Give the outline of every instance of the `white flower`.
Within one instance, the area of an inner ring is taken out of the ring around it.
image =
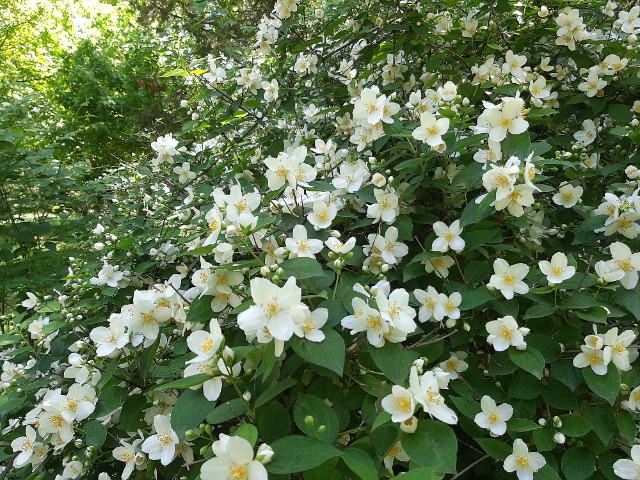
[[[279,92],[279,87],[277,79],[273,79],[271,82],[263,81],[261,82],[261,86],[264,90],[264,99],[267,103],[272,102],[277,101]]]
[[[153,422],[156,433],[144,440],[141,446],[142,451],[148,454],[150,459],[155,460],[160,460],[162,465],[168,465],[175,458],[176,446],[179,442],[178,436],[172,428],[170,421],[170,415],[167,416],[158,414],[154,416]]]
[[[482,428],[489,429],[492,436],[498,436],[502,435],[506,432],[507,428],[506,422],[513,416],[513,407],[506,403],[502,404],[498,406],[494,400],[486,395],[481,398],[481,404],[482,412],[477,414],[474,419],[475,423]]]
[[[526,75],[522,68],[525,64],[527,59],[526,56],[520,55],[516,55],[512,50],[508,50],[505,55],[505,62],[502,66],[502,72],[505,76],[510,74],[516,78],[524,78]]]
[[[547,261],[539,261],[539,270],[546,276],[549,283],[558,284],[562,283],[565,280],[569,279],[574,276],[576,272],[576,268],[572,266],[568,266],[568,260],[565,254],[561,252],[557,252],[551,257],[551,262]]]
[[[578,85],[579,90],[584,92],[587,97],[592,98],[601,90],[607,85],[607,81],[600,79],[597,70],[591,70],[586,80]]]
[[[402,446],[400,441],[397,441],[387,452],[383,460],[384,465],[386,469],[391,469],[395,460],[403,461],[409,461],[410,458],[405,451]]]
[[[535,201],[533,195],[534,188],[526,184],[519,184],[514,187],[512,192],[505,198],[494,203],[494,207],[496,211],[500,211],[506,208],[510,214],[516,217],[521,217],[524,213],[524,207],[529,207],[533,205]]]
[[[488,285],[499,290],[508,301],[514,297],[514,293],[523,294],[528,293],[529,289],[528,285],[523,280],[529,272],[529,267],[525,264],[521,263],[515,264],[510,266],[504,259],[499,258],[494,261],[493,266],[495,273],[491,277]]]
[[[312,206],[312,210],[307,217],[308,221],[314,226],[316,230],[322,229],[330,227],[337,214],[337,208],[333,203],[329,203],[322,201],[315,201]]]
[[[475,153],[473,158],[477,162],[483,164],[483,168],[487,168],[488,165],[494,164],[502,159],[501,144],[490,139],[488,141],[488,150],[480,150]]]
[[[518,347],[524,344],[524,338],[522,332],[520,331],[516,321],[512,316],[505,316],[496,320],[487,322],[485,327],[489,335],[487,339],[488,343],[493,346],[496,351],[502,351],[506,350],[511,346]]]
[[[613,242],[610,247],[610,251],[612,256],[612,260],[608,261],[607,264],[610,270],[618,269],[624,272],[624,276],[620,280],[620,282],[625,289],[634,289],[638,282],[638,273],[640,270],[640,252],[636,253],[632,253],[630,248],[625,244],[621,242]]]
[[[627,371],[631,369],[630,362],[636,359],[639,356],[637,350],[630,351],[627,347],[632,344],[636,337],[635,333],[631,330],[625,330],[618,336],[618,328],[614,327],[608,331],[604,336],[604,345],[611,346],[611,360],[620,371]]]
[[[216,318],[210,321],[210,332],[200,330],[192,332],[187,339],[188,348],[198,356],[186,363],[192,363],[205,361],[214,357],[220,347],[224,338],[219,324]]]
[[[350,237],[344,244],[337,238],[333,237],[329,237],[325,242],[326,246],[331,250],[336,253],[341,254],[345,254],[349,252],[354,248],[356,241],[355,237]]]
[[[367,338],[370,344],[376,347],[382,347],[386,341],[384,337],[389,331],[389,324],[382,317],[379,311],[369,306],[362,298],[355,297],[351,300],[354,313],[342,319],[341,324],[344,328],[351,329],[351,335],[365,331],[367,332]]]
[[[466,352],[459,352],[452,353],[449,359],[440,363],[440,367],[444,372],[448,373],[451,380],[459,379],[459,374],[467,370],[469,366],[464,360],[467,356]]]
[[[488,192],[496,191],[496,203],[508,198],[510,194],[514,191],[514,186],[519,174],[519,168],[516,166],[500,166],[492,164],[490,169],[482,175],[483,185]]]
[[[180,183],[185,183],[190,180],[196,179],[196,173],[191,171],[190,170],[190,165],[188,162],[184,162],[181,166],[177,166],[173,168],[174,173],[179,174],[179,179],[178,179]]]
[[[36,444],[36,432],[31,426],[27,425],[26,428],[25,436],[18,437],[11,442],[11,446],[14,452],[21,452],[14,458],[14,467],[19,468],[27,464],[34,453],[34,447]]]
[[[86,399],[95,397],[95,392],[91,386],[83,386],[79,384],[75,383],[69,389],[66,395],[55,395],[47,400],[48,405],[57,410],[60,414],[67,422],[80,421],[87,418],[95,409],[94,403]]]
[[[89,335],[91,339],[96,345],[96,354],[100,357],[108,357],[118,350],[122,349],[129,341],[129,335],[122,320],[118,314],[109,318],[109,327],[97,327],[92,330]]]
[[[611,352],[612,348],[609,346],[604,347],[604,349],[600,349],[592,348],[583,344],[581,347],[582,352],[575,357],[573,361],[573,365],[578,368],[583,368],[590,366],[596,375],[606,375],[607,371],[607,367],[611,360]]]
[[[517,97],[504,97],[500,106],[493,105],[487,102],[485,104],[486,110],[477,118],[477,126],[471,128],[477,133],[488,133],[491,140],[499,142],[505,139],[508,133],[515,134],[519,134],[524,132],[529,128],[529,123],[523,118],[524,100]]]
[[[449,268],[455,264],[455,262],[451,256],[445,255],[446,256],[430,257],[425,259],[420,262],[424,265],[426,273],[436,272],[437,276],[441,278],[447,278],[449,273]]]
[[[438,119],[431,113],[427,111],[421,114],[420,119],[421,125],[414,129],[412,133],[413,137],[417,140],[422,141],[433,147],[435,147],[443,143],[442,138],[441,138],[448,130],[450,122],[449,118],[442,118]]]
[[[369,255],[371,251],[373,254],[381,256],[386,263],[390,265],[396,265],[408,252],[408,248],[404,243],[397,241],[398,235],[398,231],[396,227],[391,226],[386,231],[384,236],[377,234],[370,234],[368,238],[370,245],[364,248],[365,255]]]
[[[630,407],[632,411],[636,411],[640,410],[640,386],[639,386],[631,390],[628,402]]]
[[[534,98],[540,99],[544,99],[548,97],[551,93],[550,88],[547,88],[546,80],[543,76],[539,76],[535,81],[531,81],[529,86],[529,90],[531,94]]]
[[[263,464],[254,459],[253,449],[248,441],[240,437],[230,436],[224,434],[220,434],[219,439],[211,445],[215,457],[208,460],[203,464],[200,473],[201,480],[220,480],[224,479],[233,480],[267,480],[268,476],[267,472]]]
[[[392,327],[406,334],[412,333],[416,329],[416,325],[413,320],[416,315],[415,310],[408,305],[409,301],[409,295],[407,291],[403,289],[397,289],[392,291],[387,298],[383,289],[378,289],[375,299],[382,319],[389,323]]]
[[[306,308],[304,316],[299,320],[297,320],[294,328],[294,332],[298,337],[305,338],[310,341],[315,342],[322,342],[326,335],[320,330],[325,324],[328,318],[328,310],[325,308],[317,308],[312,312],[307,309]]]
[[[599,278],[608,283],[614,282],[620,280],[625,276],[625,272],[617,268],[617,266],[611,265],[607,261],[602,260],[595,263],[594,269]]]
[[[573,136],[577,141],[581,142],[583,146],[587,146],[594,142],[596,138],[597,134],[597,129],[593,120],[588,119],[583,121],[582,126],[582,130],[577,131]]]
[[[453,320],[456,320],[460,318],[460,312],[458,308],[462,300],[462,295],[458,292],[454,292],[449,296],[443,293],[439,294],[439,298],[438,302],[442,307],[444,315]]]
[[[546,464],[546,460],[540,453],[534,452],[529,452],[527,445],[520,439],[516,439],[513,444],[513,453],[506,458],[504,462],[504,469],[508,472],[515,472],[519,480],[533,480],[535,471],[536,472]]]
[[[440,302],[440,295],[433,286],[428,286],[427,291],[421,289],[417,289],[414,291],[414,295],[421,304],[418,314],[418,319],[420,322],[424,322],[432,318],[437,321],[439,321],[443,319],[445,315],[444,307]]]
[[[293,230],[292,234],[292,238],[287,238],[285,241],[285,246],[291,253],[290,258],[306,257],[307,258],[315,258],[315,254],[319,253],[323,247],[323,241],[316,239],[309,239],[306,228],[302,225],[296,225]],[[325,202],[316,202],[320,204]]]
[[[565,184],[559,188],[559,191],[553,195],[552,199],[555,204],[562,206],[566,208],[570,208],[576,205],[580,199],[583,193],[583,189],[580,185],[575,187],[570,184]]]
[[[279,287],[267,279],[261,278],[253,278],[250,283],[252,299],[256,304],[238,315],[237,321],[238,325],[248,336],[252,336],[263,327],[267,327],[269,332],[275,339],[283,341],[289,340],[293,334],[295,325],[294,316],[303,316],[303,311],[301,301],[301,289],[296,284],[296,279],[292,276],[287,281],[283,287]]]
[[[456,424],[458,420],[457,416],[453,410],[444,404],[444,399],[439,392],[440,388],[436,375],[431,371],[427,371],[420,377],[418,377],[417,367],[413,366],[410,372],[410,386],[409,390],[413,396],[416,402],[422,405],[424,411],[432,416],[445,423],[450,424]]]
[[[120,439],[121,446],[115,448],[112,452],[112,456],[117,460],[125,463],[125,466],[121,476],[122,480],[128,480],[136,465],[136,460],[138,456],[142,455],[138,450],[138,445],[143,440],[137,439],[131,444]]]
[[[636,5],[628,11],[620,11],[618,15],[618,19],[621,25],[620,29],[626,33],[634,33],[636,29],[640,28],[640,6]]]
[[[415,401],[410,391],[398,385],[394,385],[392,388],[392,393],[382,399],[381,404],[382,408],[388,413],[392,415],[391,420],[396,423],[400,423],[412,417],[415,410]]]
[[[367,218],[374,218],[374,223],[381,220],[389,224],[393,222],[399,213],[399,199],[393,190],[374,189],[374,194],[377,203],[367,206]]]
[[[27,296],[28,298],[22,302],[22,306],[26,308],[27,309],[31,309],[35,308],[38,304],[38,298],[31,292],[27,292]]]
[[[613,472],[619,477],[625,480],[640,480],[640,445],[633,445],[630,454],[632,459],[618,459],[613,465]]]
[[[358,122],[369,128],[381,121],[384,115],[384,107],[387,101],[385,95],[378,96],[380,92],[378,87],[374,86],[370,88],[364,88],[361,93],[360,98],[354,103],[353,119]]]
[[[433,226],[434,231],[438,237],[433,242],[431,247],[432,251],[443,252],[441,253],[447,252],[450,248],[457,252],[464,250],[465,242],[460,236],[463,230],[460,226],[460,220],[456,220],[449,226],[442,222],[436,222]]]

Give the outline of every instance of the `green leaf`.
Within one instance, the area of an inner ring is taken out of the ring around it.
[[[557,472],[551,466],[547,464],[542,467],[539,471],[535,473],[535,480],[561,480]]]
[[[417,429],[413,434],[401,433],[401,439],[402,445],[409,456],[416,464],[426,467],[433,467],[436,472],[443,473],[456,473],[457,469],[456,466],[458,445],[456,437],[452,428],[442,422],[433,420],[419,420]]]
[[[585,418],[590,422],[594,432],[603,444],[607,445],[612,440],[615,429],[615,420],[611,412],[606,407],[592,406],[586,403],[581,406],[581,411]]]
[[[207,423],[214,425],[244,415],[247,411],[246,405],[242,399],[236,398],[222,404],[213,409],[206,417]]]
[[[313,395],[299,394],[295,403],[293,413],[295,423],[302,432],[309,436],[318,438],[330,444],[334,443],[338,430],[338,418],[336,412],[321,399]],[[309,416],[314,419],[312,426],[306,424],[305,419]],[[318,430],[323,424],[326,430],[319,434]]]
[[[511,418],[507,423],[508,430],[515,432],[526,432],[536,430],[542,428],[537,423],[527,419],[519,418]]]
[[[577,310],[576,314],[579,318],[595,323],[606,323],[608,316],[607,310],[601,306],[596,306],[586,310]]]
[[[103,424],[96,420],[94,420],[87,423],[84,428],[85,432],[85,442],[87,446],[93,447],[98,450],[102,447],[106,439],[107,433],[107,428]]]
[[[378,478],[378,472],[375,464],[372,458],[366,453],[364,451],[357,448],[348,448],[342,452],[342,458],[347,466],[362,480],[368,480]]]
[[[595,470],[596,464],[594,457],[589,450],[583,447],[575,447],[566,451],[561,460],[561,468],[567,479],[576,480],[585,480],[590,477]]]
[[[394,343],[386,342],[382,347],[378,348],[369,345],[369,352],[375,364],[381,371],[389,379],[395,384],[402,385],[408,377],[411,366],[418,356],[415,352],[406,350],[400,343]]]
[[[510,134],[501,142],[503,153],[507,157],[515,156],[522,161],[527,157],[531,150],[531,140],[529,132],[525,132],[517,135]]]
[[[545,364],[544,358],[540,352],[532,347],[527,347],[525,350],[521,351],[509,348],[509,357],[514,364],[536,377],[536,378],[541,379]]]
[[[133,431],[139,428],[143,428],[147,425],[144,421],[144,415],[143,410],[150,406],[145,395],[139,394],[135,394],[127,397],[123,404],[120,416],[120,423],[131,431]]]
[[[591,309],[589,308],[600,306],[602,303],[591,295],[592,294],[583,293],[576,293],[569,296],[563,303],[562,301],[561,307],[567,309]]]
[[[634,289],[630,290],[620,289],[615,292],[614,298],[623,306],[634,316],[637,321],[640,321],[640,282]]]
[[[265,442],[270,443],[289,434],[291,429],[291,419],[288,411],[281,403],[273,401],[263,409],[259,411],[258,422],[258,427],[261,437]]]
[[[544,318],[554,313],[554,307],[550,305],[542,304],[537,304],[528,308],[523,318],[526,320],[531,319],[540,318]]]
[[[596,375],[591,368],[586,368],[582,369],[583,376],[588,386],[595,394],[608,401],[612,406],[619,393],[621,380],[618,368],[613,363],[609,363],[606,375]]]
[[[258,438],[258,432],[257,428],[253,425],[248,423],[245,423],[239,427],[234,431],[233,435],[240,437],[246,440],[254,447],[256,443]]]
[[[285,261],[280,264],[280,268],[284,269],[283,280],[293,275],[297,280],[297,285],[301,284],[313,290],[319,290],[327,287],[331,285],[335,276],[333,272],[329,270],[324,270],[319,262],[315,259],[303,257],[291,259]]]
[[[432,468],[422,467],[413,468],[407,472],[401,474],[402,480],[442,480],[442,475],[436,472],[436,470]],[[375,478],[374,476],[369,478]]]
[[[545,363],[555,363],[560,357],[562,353],[560,343],[548,335],[533,334],[526,337],[527,344],[539,351],[543,356],[545,360]]]
[[[214,404],[205,398],[201,389],[195,390],[187,389],[182,392],[172,410],[171,421],[172,428],[176,431],[180,440],[184,439],[185,432],[190,429],[196,429],[211,410]]]
[[[461,292],[462,300],[459,309],[462,311],[469,310],[478,307],[482,306],[491,301],[495,298],[494,296],[486,287],[482,286],[466,292]]]
[[[616,414],[616,425],[621,436],[624,442],[628,445],[633,445],[635,440],[636,432],[636,425],[633,414],[627,411],[620,409]]]
[[[341,455],[340,450],[316,438],[297,435],[280,438],[271,444],[274,454],[272,461],[265,466],[268,472],[275,474],[286,474],[305,471],[320,465],[330,458],[336,457]]]
[[[480,404],[478,402],[472,401],[462,397],[450,396],[449,399],[453,404],[462,414],[471,419],[474,419],[476,415],[482,411]]]
[[[562,415],[559,417],[562,423],[562,427],[560,428],[560,432],[569,437],[582,437],[592,430],[591,423],[584,417],[574,414]]]
[[[483,245],[490,243],[496,243],[491,241],[502,235],[500,231],[496,229],[497,230],[476,230],[464,235],[465,245],[465,252],[469,252],[474,250]]]
[[[301,339],[295,336],[291,338],[290,342],[293,349],[300,357],[311,363],[329,369],[342,377],[344,367],[346,350],[344,341],[339,333],[332,329],[322,330],[325,334],[325,339],[321,342],[312,342],[306,339]]]
[[[158,385],[153,388],[154,391],[169,389],[180,389],[191,388],[189,387],[200,385],[211,378],[211,376],[207,374],[199,374],[187,377],[186,377],[169,382]]]
[[[512,454],[513,449],[507,444],[503,442],[496,439],[486,438],[478,438],[474,439],[483,450],[492,457],[498,460],[503,461],[510,455]]]
[[[556,379],[551,379],[549,383],[545,387],[543,395],[543,398],[547,403],[551,407],[563,410],[574,410],[577,405],[576,395],[571,390],[568,386]]]
[[[124,399],[126,396],[124,390],[116,386],[108,386],[101,391],[94,411],[91,416],[97,418],[108,414],[119,408],[123,405]]]
[[[256,400],[254,407],[256,408],[267,403],[272,399],[279,395],[286,390],[297,384],[299,382],[295,379],[289,377],[271,386],[266,390],[260,394]]]
[[[96,390],[101,391],[102,389],[108,382],[113,376],[118,366],[119,362],[115,361],[111,361],[105,370],[96,384]]]
[[[513,398],[527,400],[531,400],[539,397],[543,390],[544,386],[540,381],[540,380],[533,376],[528,374],[522,374],[514,378],[511,382],[508,389],[508,395]]]
[[[211,303],[212,297],[208,296],[203,296],[192,301],[187,313],[187,321],[197,323],[208,323],[210,320],[216,316],[211,307]]]

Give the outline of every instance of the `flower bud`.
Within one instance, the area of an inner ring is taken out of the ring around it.
[[[553,419],[553,423],[555,428],[560,428],[562,427],[562,423],[559,417],[558,416],[554,416]]]
[[[326,427],[325,425],[321,425],[318,429],[317,431],[318,433],[322,433],[326,432]]]
[[[265,266],[263,266],[262,268],[261,266],[260,272],[262,276],[267,276],[270,274],[270,270],[269,267]]]
[[[188,440],[194,440],[199,437],[199,432],[195,431],[190,429],[185,432],[185,438]]]
[[[547,422],[548,421],[544,418],[540,418],[537,423],[542,427],[546,426]]]
[[[265,465],[269,463],[273,457],[274,453],[271,447],[264,443],[259,446],[256,455],[256,460]]]
[[[565,435],[559,432],[556,432],[553,437],[554,442],[557,444],[564,444],[566,440]]]
[[[408,419],[400,423],[400,429],[404,432],[410,434],[414,433],[416,430],[418,425],[418,421],[416,417],[414,416],[413,416]]]
[[[523,351],[526,350],[527,345],[526,342],[523,342],[523,343],[517,346],[516,345],[516,349],[519,351]]]
[[[309,415],[307,415],[304,420],[305,424],[310,428],[314,428],[315,422],[315,420],[313,416]]]

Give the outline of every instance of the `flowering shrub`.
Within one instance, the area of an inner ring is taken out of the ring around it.
[[[150,144],[150,155],[126,176],[103,177],[113,195],[100,224],[88,226],[84,246],[94,248],[94,262],[72,262],[65,292],[24,293],[24,301],[3,321],[1,410],[3,478],[193,479],[212,480],[387,478],[403,473],[405,479],[480,478],[558,479],[638,478],[637,422],[640,403],[636,337],[640,310],[639,90],[640,76],[636,33],[640,30],[640,7],[610,2],[540,7],[531,2],[408,2],[342,2],[315,9],[280,0],[258,26],[254,52],[240,62],[224,58],[192,59],[166,74],[191,92],[182,104],[191,119]]]

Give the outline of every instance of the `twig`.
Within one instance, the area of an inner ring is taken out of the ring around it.
[[[484,456],[480,458],[474,462],[469,465],[461,471],[452,477],[451,476],[451,480],[453,480],[457,479],[465,473],[475,466],[490,457],[488,456],[490,455],[484,455]]]
[[[440,341],[457,333],[457,329],[455,329],[450,332],[442,336],[434,338],[430,340],[424,342],[420,342],[407,346],[406,349],[411,349],[436,343]]]

